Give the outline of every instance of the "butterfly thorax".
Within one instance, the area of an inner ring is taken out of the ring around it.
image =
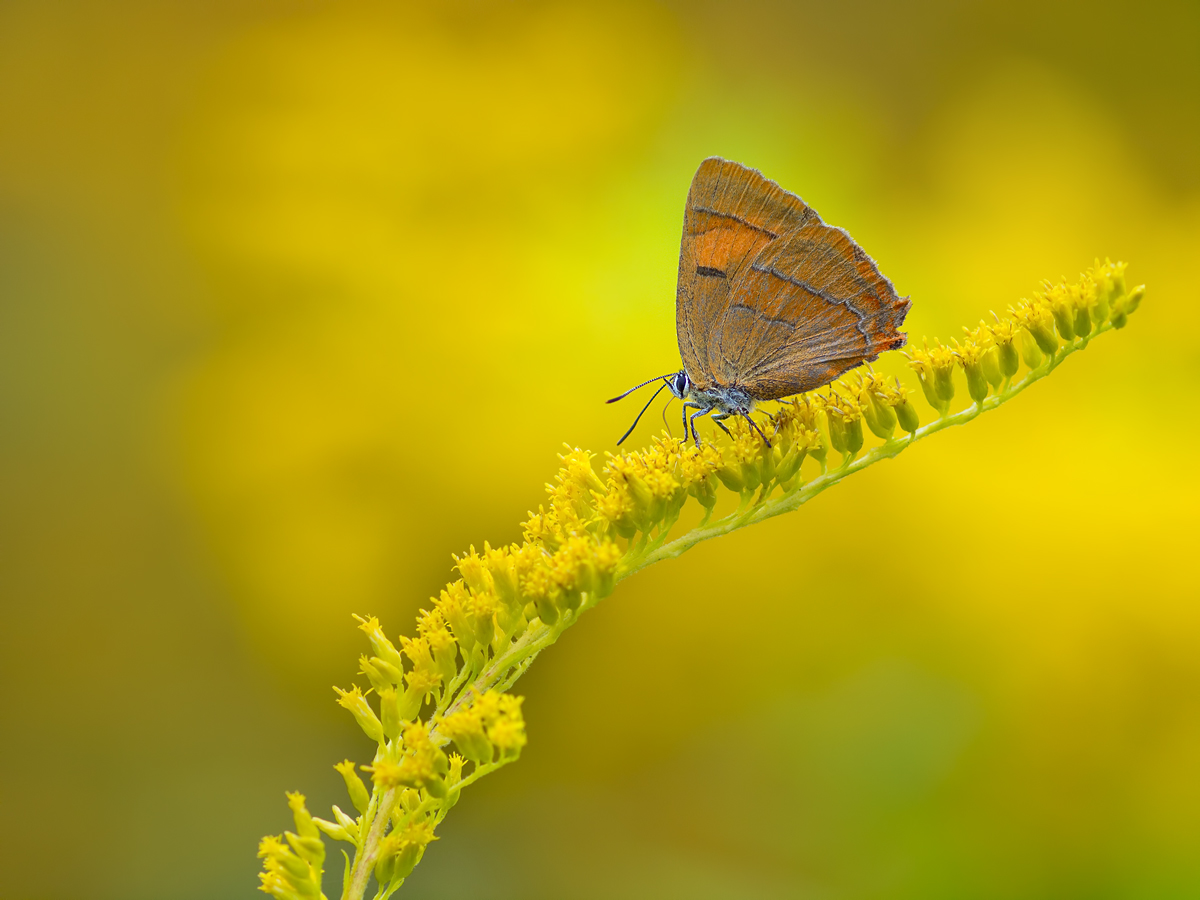
[[[684,369],[668,378],[667,384],[673,394],[680,399],[689,400],[703,409],[718,411],[725,414],[739,414],[751,412],[755,405],[754,399],[741,387],[714,385],[710,387],[702,388],[695,384]]]
[[[699,389],[693,385],[690,395],[690,400],[704,408],[711,408],[725,414],[740,414],[752,412],[755,402],[751,396],[741,388],[717,386],[706,389]]]

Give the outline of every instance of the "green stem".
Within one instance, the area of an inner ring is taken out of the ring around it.
[[[390,819],[391,809],[396,800],[398,788],[389,788],[382,794],[371,825],[359,851],[355,853],[350,880],[342,900],[362,900],[379,855],[379,847]]]

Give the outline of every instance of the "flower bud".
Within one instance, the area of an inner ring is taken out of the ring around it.
[[[305,796],[298,792],[288,792],[286,795],[289,807],[292,811],[297,831],[300,836],[307,838],[315,838],[319,840],[319,833],[305,804]]]
[[[835,408],[826,406],[826,419],[830,442],[834,450],[843,455],[847,453],[847,448],[844,417]]]
[[[521,582],[521,592],[533,602],[537,616],[545,624],[551,626],[557,623],[559,616],[556,601],[557,588],[553,582],[546,562],[542,561],[537,565],[532,567],[523,576]]]
[[[369,795],[363,782],[355,769],[354,763],[348,760],[337,764],[333,767],[341,774],[346,784],[347,790],[353,805],[361,813],[365,813],[369,804]],[[340,811],[334,806],[335,818]],[[339,821],[345,828],[345,823]]]
[[[1133,289],[1128,295],[1122,295],[1113,302],[1110,316],[1110,320],[1115,328],[1123,328],[1127,322],[1127,316],[1138,308],[1145,292],[1145,285]]]
[[[987,396],[989,390],[988,383],[983,371],[980,348],[978,344],[969,340],[966,344],[957,348],[954,354],[965,373],[969,395],[976,404],[981,404]]]
[[[401,714],[401,706],[396,687],[389,686],[376,692],[380,699],[381,716],[384,733],[388,739],[393,740],[399,736],[401,732],[404,718]]]
[[[408,877],[421,858],[427,845],[438,838],[434,837],[433,828],[428,819],[411,822],[388,835],[380,845],[381,853],[393,861],[388,875],[393,885]],[[388,882],[380,881],[381,886]]]
[[[1064,341],[1069,342],[1075,338],[1074,325],[1074,311],[1064,298],[1057,297],[1051,306],[1051,312],[1058,332]]]
[[[885,402],[877,391],[865,389],[860,393],[860,403],[865,421],[873,434],[884,440],[890,440],[895,430],[897,419],[893,408]]]
[[[460,796],[460,791],[456,786],[462,779],[462,769],[467,759],[457,753],[450,753],[449,758],[449,770],[445,780],[448,787],[447,797],[443,803],[443,809],[448,810],[456,804]]]
[[[494,756],[494,750],[491,743],[481,731],[477,733],[466,733],[458,736],[453,740],[460,753],[467,759],[479,765],[491,762]]]
[[[895,404],[894,408],[899,425],[906,433],[913,434],[919,429],[919,417],[914,406],[906,396],[901,396]]]
[[[632,502],[632,507],[631,517],[641,531],[647,531],[655,523],[655,512],[654,508],[656,500],[654,493],[641,477],[629,469],[625,469],[622,473]]]
[[[861,449],[864,442],[864,438],[862,426],[862,418],[856,415],[846,422],[845,432],[846,438],[846,446],[848,454],[852,459]]]
[[[359,657],[359,672],[367,676],[372,686],[377,692],[387,687],[400,683],[403,676],[401,671],[395,668],[379,657],[373,657],[369,659],[364,655]]]
[[[424,791],[431,797],[438,799],[444,799],[447,795],[448,790],[443,778],[433,778],[428,780],[424,784]]]
[[[927,347],[923,350],[913,350],[909,357],[909,363],[916,373],[927,401],[943,416],[948,412],[950,402],[954,397],[953,373],[955,362],[954,356],[948,348],[938,345],[931,350]]]
[[[452,555],[455,565],[467,586],[474,592],[482,592],[490,590],[492,586],[491,574],[485,568],[482,560],[472,544],[468,553],[462,556]]]
[[[774,448],[761,443],[761,437],[758,449],[760,463],[761,481],[764,484],[770,484],[775,477],[775,461]]]
[[[1044,357],[1037,343],[1032,335],[1029,331],[1022,329],[1020,333],[1021,347],[1021,356],[1029,369],[1036,369],[1043,361]]]
[[[1019,369],[1020,359],[1014,340],[1010,340],[1009,342],[997,345],[999,360],[1000,370],[1005,379],[1011,379]]]
[[[859,408],[855,402],[842,397],[837,397],[838,406],[827,403],[826,416],[830,431],[831,441],[836,449],[844,456],[843,465],[848,464],[861,449],[863,445],[862,419]]]
[[[419,789],[406,787],[400,790],[398,797],[395,819],[395,824],[398,825],[404,820],[406,814],[412,814],[418,809],[422,801],[421,792]]]
[[[316,825],[314,820],[310,819],[315,836],[302,836],[289,832],[285,832],[285,837],[297,855],[311,865],[319,869],[323,864],[325,857],[325,846],[319,835],[319,829]]]
[[[1059,347],[1059,342],[1054,332],[1053,325],[1053,317],[1042,306],[1031,306],[1026,309],[1023,324],[1034,339],[1039,349],[1044,354],[1052,357]]]
[[[332,810],[337,824],[343,828],[356,844],[360,837],[360,831],[359,824],[340,809],[337,805],[333,805]]]
[[[395,880],[406,879],[410,875],[421,857],[423,848],[411,846],[406,846],[395,856],[394,870],[391,878]]]
[[[943,412],[947,408],[955,393],[953,381],[954,359],[952,352],[947,348],[938,346],[930,353],[934,372],[934,382],[937,395],[944,405]]]
[[[458,672],[458,645],[448,631],[443,628],[438,631],[427,633],[426,638],[431,646],[434,660],[434,668],[441,676],[443,684],[448,685]],[[519,608],[516,615],[520,615]]]
[[[311,896],[311,872],[308,863],[292,852],[277,853],[274,857],[281,869],[286,875],[293,889],[301,896]]]
[[[751,460],[743,459],[740,464],[743,487],[741,491],[745,494],[754,491],[763,481],[760,465]]]
[[[485,542],[484,561],[490,574],[497,593],[501,600],[505,605],[519,609],[520,601],[519,589],[514,560],[510,552],[505,548],[493,549]],[[602,485],[596,490],[602,490]]]
[[[1113,263],[1107,259],[1101,265],[1098,260],[1093,270],[1092,276],[1095,283],[1098,300],[1102,298],[1103,302],[1110,308],[1126,293],[1125,279],[1124,275],[1126,264],[1121,262]]]
[[[927,401],[934,409],[940,413],[944,411],[946,405],[938,395],[934,381],[932,371],[927,374],[918,372],[918,379],[924,395]]]
[[[492,593],[487,594],[477,594],[472,597],[473,630],[477,641],[480,645],[485,646],[491,643],[495,635],[495,614],[499,599]]]
[[[439,598],[434,601],[436,608],[440,611],[453,633],[454,637],[462,649],[465,657],[476,646],[476,638],[469,614],[470,596],[460,579],[441,591]]]
[[[1097,283],[1092,283],[1090,292],[1087,297],[1090,315],[1094,324],[1099,325],[1108,321],[1110,313],[1110,306],[1108,292]]]
[[[939,398],[935,387],[932,367],[927,349],[923,351],[913,349],[912,354],[907,354],[910,366],[916,374],[923,393],[928,403],[941,414],[943,410],[943,401]]]
[[[1091,333],[1093,326],[1089,310],[1089,303],[1084,285],[1075,284],[1068,287],[1068,293],[1071,299],[1073,318],[1073,326],[1075,334],[1080,337],[1086,337]]]
[[[745,484],[740,465],[733,465],[727,464],[716,470],[716,475],[726,488],[734,492],[741,492]]]
[[[332,839],[352,843],[357,845],[358,841],[357,835],[352,836],[350,832],[341,825],[318,817],[314,817],[314,822],[321,831]]]
[[[781,485],[788,485],[799,471],[807,452],[805,446],[799,442],[794,442],[789,451],[781,457],[775,471],[776,477]]]
[[[816,460],[820,466],[823,473],[827,470],[827,458],[829,446],[825,434],[818,429],[814,423],[810,432],[815,437],[810,443],[808,449],[808,455]]]
[[[359,688],[355,686],[348,692],[334,686],[334,690],[338,695],[338,703],[350,712],[366,735],[378,743],[383,743],[385,739],[382,723],[370,707],[366,699]]]
[[[983,350],[980,356],[980,362],[985,379],[994,389],[999,389],[1005,378],[1000,367],[1000,352],[998,347],[994,345]]]
[[[406,722],[410,722],[418,717],[420,709],[427,697],[440,687],[441,677],[431,665],[430,667],[415,669],[404,677],[408,685],[398,701],[398,713],[400,718]]]
[[[692,484],[688,489],[706,511],[711,511],[715,506],[717,501],[716,486],[718,480],[716,474],[714,473],[708,475]]]
[[[386,637],[383,632],[377,617],[371,616],[366,618],[355,616],[360,623],[359,628],[366,633],[375,654],[397,670],[403,669],[402,660],[399,652],[395,647]]]

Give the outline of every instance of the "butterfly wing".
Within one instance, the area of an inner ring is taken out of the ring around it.
[[[727,382],[725,369],[714,370],[714,362],[721,359],[712,346],[715,329],[731,304],[731,288],[751,260],[782,235],[797,231],[807,223],[820,223],[819,216],[800,199],[764,177],[760,172],[730,161],[714,157],[705,160],[695,173],[686,203],[677,292],[677,334],[682,360],[690,378],[700,389]]]
[[[903,346],[907,337],[898,331],[911,304],[907,298],[900,298],[871,258],[841,229],[818,222],[811,222],[763,247],[749,263],[742,266],[729,288],[730,303],[712,337],[710,353],[718,377],[747,390],[756,400],[776,399],[822,386],[865,361],[874,360],[882,351]]]

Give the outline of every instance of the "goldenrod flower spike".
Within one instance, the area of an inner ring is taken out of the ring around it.
[[[995,408],[1023,391],[1097,336],[1125,325],[1144,297],[1145,286],[1126,289],[1125,264],[1104,260],[1073,283],[1046,283],[1033,296],[946,346],[938,341],[908,352],[909,365],[937,418],[924,426],[901,379],[886,380],[869,368],[827,388],[780,404],[764,427],[770,446],[743,420],[728,421],[729,437],[695,447],[664,435],[647,448],[609,456],[598,473],[590,453],[567,446],[557,478],[547,486],[548,502],[528,515],[522,544],[469,550],[453,559],[458,574],[418,616],[415,636],[387,637],[377,617],[356,617],[371,649],[358,664],[371,688],[336,689],[339,700],[377,747],[371,764],[359,767],[347,760],[334,766],[346,784],[354,817],[333,806],[333,821],[311,817],[300,794],[287,795],[297,830],[261,841],[261,890],[281,900],[322,899],[323,835],[354,847],[343,878],[342,900],[362,900],[373,877],[376,900],[385,900],[398,890],[436,836],[435,830],[469,784],[517,759],[527,740],[520,698],[506,692],[538,655],[625,578],[662,559],[678,556],[700,542],[790,511],[866,466],[897,455],[915,442]],[[695,499],[700,523],[679,535],[673,529],[690,499]],[[953,413],[956,368],[964,374],[969,402]],[[840,466],[827,468],[829,447],[841,454]],[[714,520],[723,499],[730,512]],[[359,771],[371,775],[369,790]]]

